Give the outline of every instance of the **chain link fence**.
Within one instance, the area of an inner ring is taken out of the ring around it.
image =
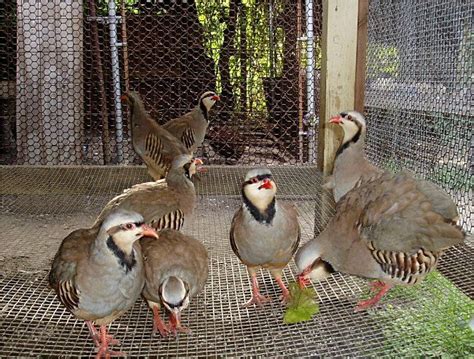
[[[308,65],[311,76],[318,68],[321,27],[321,3],[314,4],[311,21],[314,29],[313,57],[306,58],[308,40],[303,37],[307,20],[304,3],[285,0],[250,1],[206,0],[128,0],[113,2],[101,0],[67,1],[20,1],[4,0],[0,2],[3,21],[0,34],[0,55],[7,65],[1,72],[2,123],[0,161],[5,164],[55,165],[60,164],[123,164],[140,163],[132,150],[127,109],[120,103],[120,94],[133,89],[140,93],[151,116],[160,124],[185,113],[194,107],[200,94],[207,90],[219,92],[222,100],[213,111],[208,136],[200,154],[209,164],[296,164],[308,161],[308,118],[307,88],[310,92],[313,115],[318,103],[315,77],[309,78],[309,87],[305,75]]]
[[[473,115],[474,104],[472,95],[473,83],[473,3],[469,1],[406,1],[388,2],[372,0],[369,7],[366,97],[366,108],[368,115],[368,151],[370,159],[379,165],[395,171],[407,169],[442,186],[457,202],[462,224],[465,230],[472,232],[474,215],[472,192],[474,186],[473,167]]]

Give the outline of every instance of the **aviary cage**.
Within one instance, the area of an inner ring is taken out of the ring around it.
[[[86,326],[69,314],[54,297],[45,280],[51,259],[62,239],[73,229],[89,226],[108,200],[131,185],[150,180],[131,147],[127,112],[120,102],[120,95],[131,88],[140,92],[151,115],[162,123],[192,108],[201,92],[211,88],[221,94],[222,101],[213,113],[209,132],[200,154],[210,170],[197,185],[199,200],[195,221],[184,230],[203,241],[210,251],[210,276],[205,292],[192,302],[182,319],[193,332],[170,340],[151,336],[152,314],[142,301],[110,326],[122,349],[131,356],[289,356],[368,357],[391,356],[461,356],[474,355],[472,321],[474,314],[474,243],[468,238],[463,246],[452,248],[442,259],[437,271],[418,287],[397,289],[372,311],[353,313],[354,304],[367,288],[366,281],[340,273],[314,285],[321,310],[310,322],[292,325],[282,324],[283,308],[276,299],[278,290],[265,272],[261,280],[262,290],[275,300],[263,308],[240,308],[249,289],[247,273],[229,247],[228,232],[233,212],[240,203],[239,184],[249,166],[271,166],[279,187],[279,199],[295,202],[300,213],[303,244],[321,230],[334,209],[321,187],[322,172],[330,171],[331,138],[323,125],[330,113],[354,107],[367,113],[369,137],[367,150],[371,160],[390,170],[408,169],[443,186],[457,202],[464,231],[473,233],[472,173],[473,129],[472,68],[473,3],[469,1],[287,0],[95,0],[67,1],[0,0],[0,209],[0,356],[89,356],[95,354]],[[294,281],[296,272],[293,263],[285,272],[285,281]]]

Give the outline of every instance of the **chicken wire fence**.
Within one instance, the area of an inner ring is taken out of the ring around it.
[[[414,289],[401,289],[388,297],[377,310],[356,314],[351,311],[366,287],[366,280],[339,274],[314,285],[321,310],[311,322],[289,326],[282,323],[283,308],[277,303],[278,289],[265,272],[261,278],[262,290],[273,297],[273,304],[260,310],[239,308],[249,292],[247,274],[229,248],[228,231],[232,214],[239,204],[239,184],[249,165],[273,165],[280,198],[295,203],[300,213],[303,244],[323,228],[334,208],[322,202],[321,178],[311,163],[316,160],[317,115],[319,92],[321,1],[314,1],[310,17],[305,1],[273,0],[128,0],[117,2],[93,0],[71,1],[0,0],[0,77],[0,165],[0,225],[2,229],[0,255],[0,356],[93,355],[94,349],[83,323],[69,315],[46,286],[45,273],[62,238],[75,228],[89,226],[109,199],[131,185],[150,180],[131,146],[127,108],[120,102],[120,95],[129,90],[139,91],[151,116],[161,124],[190,110],[204,90],[215,90],[222,98],[212,111],[209,132],[199,155],[213,166],[197,186],[199,214],[187,231],[203,241],[210,253],[210,277],[205,290],[183,316],[194,333],[169,340],[151,337],[151,313],[141,301],[109,328],[122,342],[121,349],[132,355],[207,356],[225,355],[320,356],[446,355],[462,356],[473,354],[472,335],[466,322],[473,314],[474,243],[469,238],[466,244],[452,249],[441,259],[438,271]],[[443,0],[389,2],[370,0],[368,19],[366,109],[368,117],[368,155],[373,162],[392,170],[408,169],[443,186],[457,202],[463,228],[471,234],[473,218],[472,189],[472,2]],[[285,282],[293,281],[296,271],[293,264],[285,271]],[[313,36],[308,36],[308,24],[313,23]],[[116,18],[108,15],[115,6]]]
[[[95,0],[73,1],[27,1],[2,0],[3,16],[0,53],[7,65],[1,73],[3,88],[2,163],[42,165],[71,164],[124,164],[141,163],[132,149],[127,109],[121,102],[120,95],[130,90],[138,91],[142,96],[148,112],[160,124],[183,114],[196,106],[199,95],[209,89],[221,94],[221,101],[213,111],[208,136],[200,154],[209,164],[294,164],[315,159],[315,110],[317,106],[316,78],[314,72],[318,66],[313,55],[318,53],[321,30],[321,4],[315,2],[311,17],[306,16],[304,3],[285,0],[249,1],[201,0],[192,1],[172,0],[167,1],[133,0],[115,1]],[[311,45],[311,53],[302,33],[308,20],[312,25],[316,46]]]

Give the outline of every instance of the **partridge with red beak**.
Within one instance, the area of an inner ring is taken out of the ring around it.
[[[257,269],[262,268],[269,269],[282,291],[283,300],[288,300],[289,293],[281,278],[283,270],[287,265],[296,251],[300,240],[300,229],[297,217],[297,211],[293,206],[278,202],[276,198],[276,185],[272,178],[271,172],[267,169],[253,169],[246,174],[242,189],[243,204],[233,217],[230,232],[230,241],[232,249],[242,263],[246,265],[251,278],[252,286],[252,297],[244,306],[249,306],[253,304],[260,305],[269,300],[260,294],[257,277]]]
[[[209,123],[209,112],[216,102],[220,100],[220,97],[211,91],[204,92],[199,98],[198,104],[193,110],[180,117],[171,120],[162,126],[179,140],[180,140],[189,152],[190,154],[194,154],[198,147],[201,146],[204,140]]]
[[[54,258],[49,276],[49,283],[55,291],[60,302],[77,318],[85,320],[98,351],[97,358],[124,354],[109,350],[109,345],[118,343],[107,332],[107,325],[130,309],[140,294],[144,285],[144,274],[141,250],[137,240],[144,236],[157,237],[156,232],[143,223],[143,217],[137,213],[125,211],[117,211],[108,215],[100,225],[87,229],[79,229],[68,235],[62,242],[59,249]],[[100,326],[100,333],[95,327],[94,323]]]
[[[358,141],[365,135],[365,122],[362,115],[356,112],[347,112],[335,117],[332,121],[344,127],[344,140],[338,152],[341,157],[336,171],[336,192],[339,199],[336,206],[336,213],[322,233],[299,249],[295,258],[296,263],[301,272],[299,279],[303,286],[306,276],[319,281],[334,270],[366,278],[379,280],[371,286],[377,292],[373,298],[359,303],[355,310],[363,310],[376,304],[393,285],[411,285],[416,284],[435,268],[443,251],[452,246],[462,243],[464,239],[464,233],[456,224],[458,217],[456,206],[447,193],[439,187],[425,180],[418,180],[408,173],[391,174],[372,167],[365,158],[363,149]]]
[[[343,130],[344,134],[341,145],[337,151],[333,172],[328,181],[325,187],[333,190],[334,198],[336,202],[346,193],[353,188],[358,181],[372,178],[383,172],[378,168],[370,163],[365,156],[366,122],[363,115],[354,111],[349,112],[344,112],[332,118],[329,122],[341,126]]]

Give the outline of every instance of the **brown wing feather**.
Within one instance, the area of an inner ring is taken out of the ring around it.
[[[230,241],[231,247],[235,255],[243,262],[243,261],[239,254],[237,246],[236,246],[234,234],[235,228],[237,222],[242,220],[243,210],[241,206],[240,209],[235,213],[233,218],[232,221],[230,231]]]
[[[78,262],[87,256],[90,245],[97,235],[100,227],[94,227],[90,229],[80,229],[73,232],[66,237],[62,242],[53,260],[52,267],[49,274],[49,284],[56,292],[60,301],[71,311],[77,308],[80,300],[80,293],[75,284],[76,270]]]
[[[448,247],[463,242],[464,235],[460,229],[434,210],[432,202],[424,193],[418,190],[416,179],[405,173],[394,175],[388,173],[365,185],[361,185],[358,192],[363,203],[358,204],[364,206],[359,221],[361,227],[361,237],[372,242],[377,249],[401,252],[412,254],[423,248],[429,251],[439,251]]]

